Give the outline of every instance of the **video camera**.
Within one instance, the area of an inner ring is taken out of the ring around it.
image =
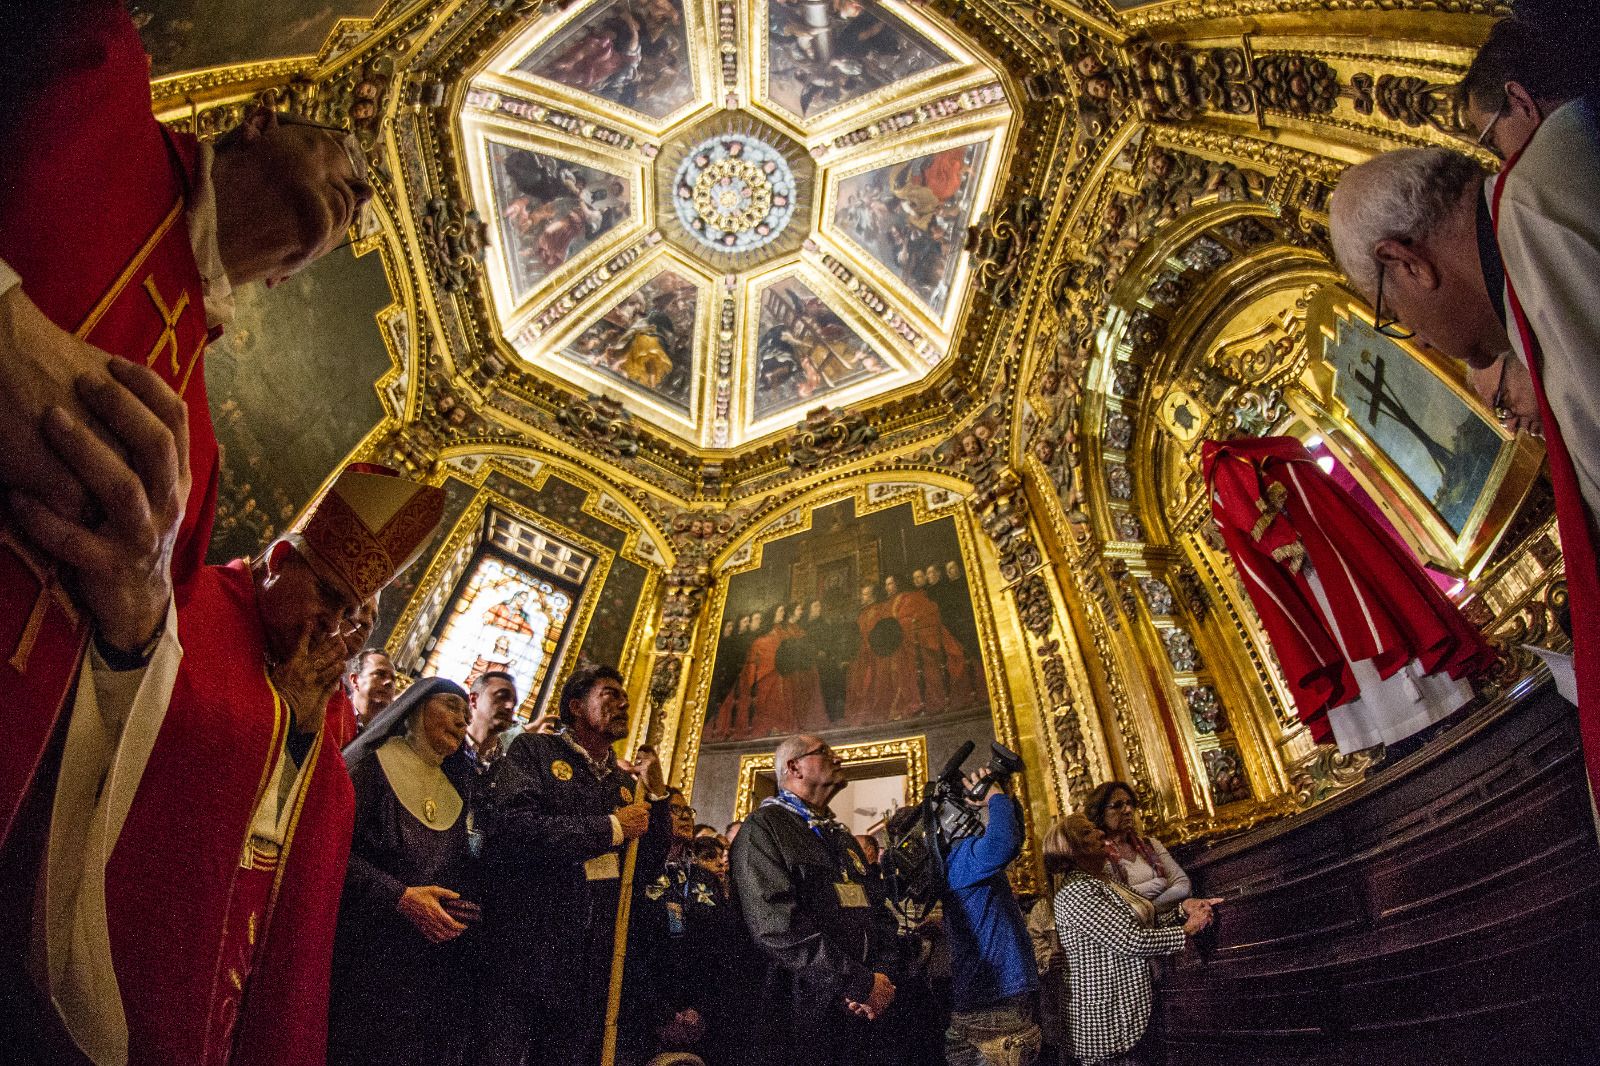
[[[881,863],[891,896],[900,904],[911,903],[924,907],[931,906],[945,887],[944,858],[955,841],[982,832],[982,821],[972,804],[979,800],[995,781],[1003,784],[1024,767],[1020,756],[996,742],[991,744],[991,758],[971,787],[963,789],[962,765],[977,746],[968,740],[952,755],[938,775],[928,783],[922,803],[898,811],[887,826],[887,844]]]

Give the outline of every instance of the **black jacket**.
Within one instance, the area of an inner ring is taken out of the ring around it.
[[[787,976],[792,1010],[797,1014],[825,1015],[844,1011],[844,1000],[865,1001],[871,992],[874,972],[894,973],[894,930],[887,911],[868,898],[866,864],[858,845],[842,826],[814,831],[800,815],[785,806],[770,804],[759,808],[745,820],[731,850],[731,874],[738,905],[755,943],[765,957]],[[859,898],[865,905],[848,905]]]
[[[612,812],[630,803],[638,783],[613,763],[598,777],[585,758],[560,736],[524,732],[494,766],[491,793],[494,811],[481,869],[485,900],[485,939],[509,956],[499,963],[523,967],[525,977],[553,977],[572,967],[571,949],[580,932],[596,922],[614,923],[620,882],[617,878],[590,879],[584,864],[612,852],[619,872],[627,849],[613,844]],[[640,841],[636,877],[652,879],[659,873],[670,840],[668,803],[652,803],[650,829]]]

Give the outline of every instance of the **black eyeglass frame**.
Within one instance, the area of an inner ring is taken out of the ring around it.
[[[1378,263],[1378,279],[1376,295],[1373,306],[1374,328],[1380,335],[1398,340],[1410,340],[1416,336],[1415,331],[1409,330],[1402,326],[1397,318],[1390,318],[1386,321],[1383,314],[1383,294],[1387,264],[1379,258]]]

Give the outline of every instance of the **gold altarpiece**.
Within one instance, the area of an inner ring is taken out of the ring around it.
[[[941,321],[895,314],[898,281],[882,265],[802,250],[807,276],[856,334],[890,345],[896,367],[936,340],[948,349],[920,378],[837,406],[818,404],[723,448],[714,425],[690,441],[615,390],[581,390],[504,339],[484,263],[492,239],[478,206],[458,116],[486,104],[471,85],[504,43],[557,14],[534,0],[391,0],[370,20],[343,20],[317,55],[172,76],[156,84],[155,107],[163,119],[211,136],[261,99],[358,130],[372,163],[377,203],[357,248],[382,252],[397,302],[383,324],[395,366],[379,386],[388,415],[351,454],[469,485],[482,508],[489,470],[532,491],[558,475],[629,540],[621,552],[646,572],[620,662],[640,713],[630,742],[655,741],[682,783],[692,786],[715,624],[736,558],[816,507],[848,496],[869,507],[885,487],[950,499],[978,612],[996,736],[1021,746],[1034,827],[1074,807],[1098,780],[1126,778],[1168,840],[1218,835],[1303,809],[1360,780],[1370,759],[1316,748],[1295,721],[1263,631],[1208,531],[1196,456],[1205,436],[1287,431],[1324,438],[1419,554],[1460,579],[1457,599],[1506,653],[1482,697],[1496,700],[1538,668],[1516,643],[1563,644],[1552,618],[1565,596],[1548,495],[1536,482],[1538,443],[1499,434],[1492,483],[1456,530],[1338,397],[1328,347],[1342,322],[1371,321],[1330,263],[1326,200],[1342,168],[1388,147],[1435,144],[1475,150],[1450,93],[1502,3],[1374,3],[1369,0],[1082,0],[932,0],[927,33],[978,64],[916,83],[922,103],[874,123],[847,109],[826,143],[866,148],[872,165],[889,166],[989,124],[994,141],[959,267],[971,289]],[[652,130],[623,113],[549,85],[519,115],[589,145],[595,165],[637,156]],[[612,280],[642,276],[621,240],[566,274],[552,314],[596,314]],[[694,68],[735,96],[760,83],[738,69],[740,3],[692,8],[721,27],[721,61]],[[697,320],[711,390],[725,362],[756,359],[756,335],[714,315]],[[389,638],[396,652],[460,546],[455,526],[428,561]],[[1487,413],[1454,370],[1401,350],[1463,412]]]

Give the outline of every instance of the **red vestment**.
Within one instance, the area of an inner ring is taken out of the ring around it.
[[[1388,678],[1415,659],[1426,674],[1444,673],[1453,679],[1480,673],[1495,657],[1480,635],[1424,573],[1405,547],[1395,542],[1362,507],[1321,470],[1299,441],[1285,437],[1205,442],[1201,453],[1216,522],[1282,667],[1297,713],[1319,743],[1333,737],[1327,711],[1362,697],[1350,664],[1371,659],[1379,677]],[[1307,580],[1306,562],[1314,569],[1335,617],[1337,633],[1329,625]]]
[[[923,589],[914,588],[898,595],[894,602],[894,615],[901,624],[914,663],[921,696],[921,710],[930,713],[967,707],[976,701],[965,654],[943,623],[938,605]]]
[[[784,659],[784,645],[791,643],[788,652],[806,654],[805,631],[797,625],[786,623],[773,627],[773,672],[757,680],[752,696],[752,735],[757,737],[775,734],[785,735],[803,730],[815,731],[829,726],[820,686],[820,679],[814,661],[799,666]]]
[[[267,864],[251,842],[252,819],[283,748],[293,718],[268,681],[254,583],[245,561],[202,569],[178,594],[179,630],[185,653],[167,714],[106,871],[107,917],[113,961],[127,1023],[131,1066],[186,1064],[324,1064],[328,994],[333,938],[353,824],[354,791],[337,747],[328,742],[328,721],[305,758],[307,776],[286,804],[293,812],[276,865],[263,877]]]
[[[729,723],[729,737],[737,739],[758,735],[756,729],[757,702],[756,695],[759,687],[765,679],[775,671],[777,649],[786,628],[782,623],[778,623],[756,638],[749,647],[735,690],[737,694],[732,708],[733,716]]]
[[[921,711],[921,698],[917,684],[915,653],[896,614],[896,605],[902,593],[888,599],[870,604],[858,614],[857,624],[861,639],[858,650],[847,671],[845,717],[846,724],[857,725],[909,717]],[[872,632],[885,622],[891,623],[893,630],[888,639],[893,647],[881,653],[873,647]]]
[[[0,255],[22,278],[22,290],[54,324],[113,354],[153,367],[184,397],[188,406],[192,487],[173,560],[175,583],[203,563],[215,508],[217,449],[207,404],[201,355],[208,338],[201,283],[184,214],[196,175],[197,150],[193,138],[167,131],[152,117],[147,57],[137,32],[121,3],[91,0],[72,16],[71,47],[60,46],[27,94],[8,100],[0,134]],[[0,528],[0,734],[0,842],[4,841],[69,696],[89,631],[47,566]]]
[[[1600,796],[1600,561],[1596,554],[1594,520],[1585,504],[1575,463],[1546,395],[1542,379],[1543,362],[1538,339],[1517,296],[1513,278],[1507,274],[1505,293],[1511,328],[1523,352],[1541,416],[1567,585],[1579,724],[1592,793]],[[1507,160],[1493,191],[1492,215],[1498,227],[1500,200],[1508,176],[1522,155],[1520,151]]]

